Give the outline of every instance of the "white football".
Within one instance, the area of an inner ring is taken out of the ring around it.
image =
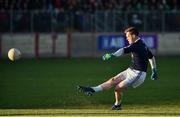
[[[12,61],[14,61],[20,59],[21,55],[21,53],[18,49],[14,48],[11,48],[8,52],[8,58]]]

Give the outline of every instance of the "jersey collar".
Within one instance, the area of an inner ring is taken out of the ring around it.
[[[133,43],[135,43],[140,40],[140,37],[138,37],[136,41]]]

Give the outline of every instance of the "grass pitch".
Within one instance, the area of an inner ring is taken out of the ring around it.
[[[24,115],[29,116],[38,116],[36,115],[43,116],[80,116],[180,116],[180,110],[178,107],[172,106],[166,107],[168,106],[151,107],[153,106],[125,106],[125,109],[124,109],[120,111],[113,111],[106,109],[9,109],[1,110],[1,115],[12,116],[20,116]]]
[[[143,85],[135,89],[130,88],[124,92],[123,103],[123,111],[111,111],[110,108],[114,101],[113,89],[103,92],[98,93],[90,97],[77,93],[76,89],[76,85],[80,84],[83,85],[95,86],[105,81],[128,67],[130,63],[130,58],[120,58],[105,62],[100,59],[85,58],[83,59],[42,59],[34,60],[36,59],[20,60],[15,62],[11,62],[7,60],[0,60],[0,115],[37,115],[78,116],[104,116],[133,115],[150,116],[148,115],[160,116],[171,115],[180,116],[180,79],[179,75],[180,57],[158,57],[157,59],[158,73],[159,79],[155,81],[150,80],[150,69],[149,67],[147,77]]]

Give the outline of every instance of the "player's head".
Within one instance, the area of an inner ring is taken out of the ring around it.
[[[137,38],[139,34],[139,31],[134,27],[131,27],[127,28],[124,32],[126,35],[127,41],[128,39],[129,44],[133,43]]]

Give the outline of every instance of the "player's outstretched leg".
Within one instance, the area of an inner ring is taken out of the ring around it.
[[[77,89],[78,91],[83,93],[89,96],[93,96],[91,95],[96,91],[90,87],[80,86],[78,84]]]

